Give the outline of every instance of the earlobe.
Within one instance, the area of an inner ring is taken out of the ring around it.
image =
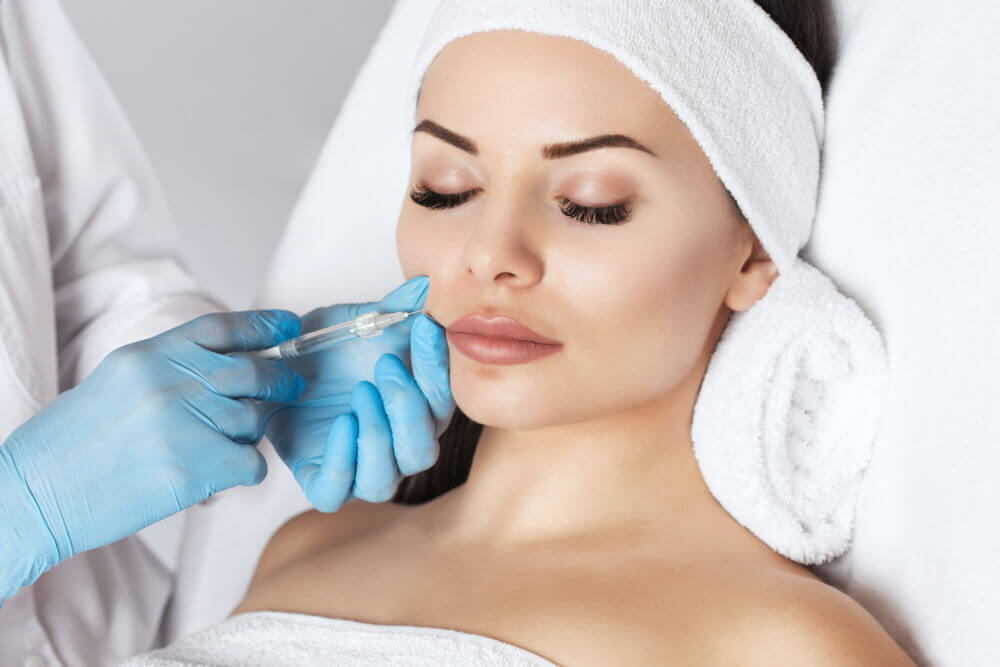
[[[733,311],[746,311],[766,294],[770,286],[777,277],[778,269],[774,262],[766,254],[762,257],[748,259],[730,287],[725,298],[726,305]]]

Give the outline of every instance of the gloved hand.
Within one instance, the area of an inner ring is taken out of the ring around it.
[[[390,501],[402,477],[415,474],[432,466],[439,455],[437,437],[446,428],[454,408],[450,387],[447,343],[443,329],[423,313],[385,330],[381,336],[355,341],[286,361],[307,380],[307,389],[295,403],[278,411],[267,425],[267,435],[314,507],[323,512],[335,512],[352,496],[371,502]],[[379,302],[341,305],[315,310],[303,317],[304,332],[346,321],[366,312],[414,311],[423,307],[429,283],[426,277],[415,277],[392,292]]]
[[[282,362],[265,360],[243,351],[269,347],[300,333],[300,318],[286,311],[253,311],[207,315],[157,336],[116,349],[80,385],[64,393],[20,427],[0,447],[0,602],[37,578],[43,571],[74,554],[116,541],[233,485],[254,485],[263,479],[267,467],[256,447],[269,416],[283,403],[295,400],[304,389],[304,380]]]

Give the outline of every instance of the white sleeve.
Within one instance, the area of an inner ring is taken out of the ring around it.
[[[18,97],[37,172],[41,180],[53,270],[60,385],[64,390],[84,378],[109,351],[125,343],[152,335],[221,306],[206,299],[181,265],[173,227],[152,169],[118,103],[55,0],[0,0],[0,38]]]
[[[27,171],[38,178],[43,196],[44,224],[25,232],[44,237],[50,256],[52,289],[60,389],[78,384],[110,350],[130,341],[150,336],[221,306],[203,295],[178,259],[177,245],[166,207],[150,167],[120,107],[55,0],[0,0],[0,47],[17,114],[0,119],[29,149]],[[0,609],[0,663],[8,664],[8,658],[38,655],[52,664],[103,664],[156,645],[162,620],[176,585],[180,535],[186,516],[182,512],[114,545],[87,552],[60,564]]]

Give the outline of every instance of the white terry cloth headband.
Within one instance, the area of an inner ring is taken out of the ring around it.
[[[509,29],[573,38],[609,53],[660,94],[696,139],[780,272],[765,296],[745,312],[734,312],[712,356],[695,405],[691,433],[695,455],[709,490],[734,518],[777,552],[800,563],[817,564],[838,556],[849,547],[859,489],[877,431],[887,373],[886,356],[880,334],[853,301],[840,293],[827,276],[797,256],[810,235],[816,207],[824,117],[821,87],[810,64],[764,10],[749,0],[441,0],[429,23],[415,61],[408,98],[414,109],[423,75],[442,48],[454,39],[478,32]]]

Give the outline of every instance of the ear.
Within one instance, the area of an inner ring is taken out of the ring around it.
[[[766,294],[771,284],[777,276],[779,270],[754,234],[751,251],[744,261],[725,296],[724,302],[732,311],[746,311],[755,303]]]

